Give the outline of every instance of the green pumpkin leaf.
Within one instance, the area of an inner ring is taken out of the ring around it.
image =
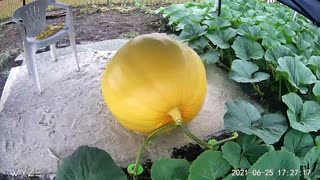
[[[230,141],[226,143],[221,147],[223,158],[227,160],[233,168],[247,168],[251,166],[250,162],[245,158],[242,157],[241,153],[241,149],[240,145],[232,141]]]
[[[172,179],[179,180],[183,180],[187,179],[189,175],[189,171],[190,163],[187,161],[183,159],[176,159],[162,158],[158,160],[152,165],[151,172],[151,178],[154,180],[174,180]]]
[[[293,129],[286,133],[286,134],[284,138],[284,145],[283,149],[287,150],[294,153],[297,157],[299,157],[301,161],[302,161],[305,156],[310,149],[314,146],[314,142],[312,137],[311,135],[307,133],[303,133],[299,131]]]
[[[290,171],[295,170],[300,170],[300,165],[299,158],[294,155],[293,153],[286,151],[271,151],[266,153],[261,157],[260,157],[256,163],[252,165],[248,171],[251,172],[259,170],[261,172],[266,172],[272,170],[273,174],[272,177],[269,172],[269,174],[263,173],[259,176],[255,175],[252,173],[248,174],[247,179],[248,180],[262,180],[260,179],[269,180],[280,179],[295,180],[299,180],[299,173],[293,174],[290,176],[291,174],[282,175],[281,171],[282,173],[283,171],[291,173],[290,172]]]
[[[259,69],[259,67],[255,64],[251,62],[247,61],[239,60],[235,60],[232,62],[231,71],[229,77],[237,82],[244,83],[251,83],[260,82],[266,80],[270,78],[270,75],[266,73],[262,72],[257,72]]]
[[[272,144],[277,142],[285,132],[287,130],[287,126],[286,119],[283,115],[274,113],[272,114],[267,114],[262,117],[261,118],[258,122],[253,124],[254,134],[263,139],[266,144]]]
[[[274,24],[264,22],[259,25],[268,35],[266,38],[265,36],[263,40],[268,40],[268,39],[273,41],[274,42],[286,43],[286,39],[283,34],[276,29],[274,25]],[[269,45],[271,46],[267,46],[270,47],[274,44]]]
[[[295,57],[291,57],[287,56],[288,57],[283,57],[278,60],[279,67],[278,65],[277,69],[280,73],[280,75],[284,77],[289,81],[291,85],[300,90],[300,92],[304,94],[307,93],[308,89],[306,85],[315,83],[316,79],[316,78],[308,67],[307,67]]]
[[[97,148],[85,146],[81,146],[70,156],[66,157],[62,162],[58,169],[56,179],[59,180],[99,180],[103,179],[122,180],[126,180],[127,177],[121,168],[117,166],[109,154],[103,150]]]
[[[282,97],[282,101],[288,106],[289,110],[290,110],[294,113],[297,114],[301,113],[301,112],[303,109],[303,102],[301,98],[301,97],[294,93],[290,93],[288,94],[287,94],[283,96]]]
[[[211,50],[209,50],[204,54],[200,55],[201,59],[209,64],[215,64],[218,60],[219,62],[220,53],[219,51],[213,50],[209,49]]]
[[[222,151],[223,156],[233,167],[234,168],[238,168],[243,169],[248,168],[254,163],[265,153],[273,149],[269,146],[265,144],[261,144],[263,141],[256,136],[254,135],[250,135],[240,134],[238,138],[237,139],[237,143],[232,141],[230,141],[224,144],[221,149]]]
[[[303,173],[301,174],[304,174],[304,178],[307,179],[315,180],[320,179],[320,147],[313,147],[306,155],[304,159]]]
[[[224,116],[224,126],[227,131],[231,132],[240,131],[248,135],[254,134],[261,138],[266,144],[272,144],[278,141],[285,132],[287,128],[286,120],[284,116],[280,114],[267,114],[261,117],[259,111],[251,104],[245,102],[241,100],[238,100],[233,102],[229,101],[226,104],[227,108],[227,112]]]
[[[320,56],[311,56],[309,60],[308,64],[315,73],[318,78],[320,79]]]
[[[186,16],[186,12],[184,11],[176,11],[178,12],[174,12],[169,19],[168,25],[171,25],[176,24],[180,21],[179,20]]]
[[[237,33],[242,36],[244,36],[255,41],[259,40],[266,36],[268,33],[264,32],[266,31],[260,30],[262,29],[258,26],[255,26],[246,24],[242,24],[237,30]]]
[[[194,39],[188,42],[188,45],[193,49],[198,52],[202,52],[205,47],[209,44],[209,40],[206,37],[202,36],[201,37]]]
[[[186,16],[180,19],[178,24],[176,25],[176,29],[177,31],[182,30],[184,29],[185,25],[195,23],[199,24],[201,22],[202,18],[203,17],[195,16]]]
[[[239,20],[243,23],[250,24],[251,25],[256,24],[256,20],[254,18],[248,17],[239,17]]]
[[[231,23],[229,21],[225,20],[224,19],[220,17],[216,17],[215,19],[208,20],[204,20],[203,23],[204,24],[208,26],[208,29],[213,30],[220,28],[223,29],[221,28],[226,28],[231,26]]]
[[[273,46],[281,46],[281,43],[277,40],[273,39],[269,37],[265,37],[267,38],[263,38],[262,43],[261,43],[263,47],[265,47],[267,49]]]
[[[238,36],[234,42],[232,46],[232,47],[235,52],[236,56],[242,60],[259,59],[260,59],[263,57],[264,53],[264,51],[260,44],[257,42],[252,40],[245,37]]]
[[[309,48],[309,46],[310,48],[312,44],[309,42],[298,36],[296,36],[292,38],[292,40],[296,45],[297,48],[301,51],[302,51]]]
[[[274,150],[273,146],[264,144],[262,140],[256,136],[254,135],[249,135],[241,134],[237,139],[237,143],[241,146],[242,152],[242,156],[246,158],[252,164],[256,162],[263,154],[269,151]]]
[[[289,44],[285,44],[284,46],[288,47],[291,51],[292,53],[296,55],[300,53],[298,49],[293,45]]]
[[[163,17],[167,17],[172,15],[174,13],[180,11],[184,9],[184,5],[182,4],[173,4],[175,5],[171,5],[163,10]]]
[[[298,23],[294,21],[289,21],[291,22],[287,22],[287,27],[288,27],[295,32],[301,32],[303,30],[303,26]]]
[[[206,26],[200,26],[200,24],[194,23],[190,23],[192,24],[188,24],[184,26],[184,28],[179,37],[183,40],[187,40],[192,41],[190,40],[196,39],[200,36],[205,35],[207,33]]]
[[[267,49],[266,53],[265,54],[265,59],[268,61],[274,63],[272,64],[277,64],[278,59],[282,57],[288,56],[292,56],[293,54],[289,48],[285,46],[276,44],[277,45],[273,45],[271,48]]]
[[[221,177],[225,176],[229,171],[231,167],[228,162],[224,159],[221,152],[220,151],[216,151],[208,150],[201,154],[192,164],[189,170],[190,174],[188,180],[214,180]]]
[[[319,97],[320,95],[320,81],[316,81],[315,86],[313,88],[313,93],[314,95]]]
[[[218,29],[213,31],[211,30],[210,29],[206,35],[206,36],[213,44],[218,46],[218,47],[222,49],[226,49],[230,47],[230,45],[228,41],[236,35],[236,31],[234,29],[230,28],[225,28],[227,29]]]
[[[283,96],[282,95],[282,100],[288,107],[287,114],[290,122],[290,126],[294,129],[298,130],[302,132],[307,133],[312,131],[316,131],[320,129],[320,106],[317,102],[313,101],[307,101],[302,104],[302,100],[299,96],[294,93],[290,93]]]

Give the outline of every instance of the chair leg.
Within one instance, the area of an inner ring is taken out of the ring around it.
[[[29,62],[31,72],[32,76],[32,77],[37,88],[39,93],[41,93],[42,92],[40,84],[39,76],[38,74],[36,62],[35,55],[36,51],[31,48],[27,48],[27,54]]]
[[[75,35],[74,33],[69,33],[69,36],[70,42],[73,52],[75,60],[76,68],[77,71],[80,71],[79,63],[79,59],[78,59],[76,46]]]
[[[55,43],[51,45],[50,45],[52,60],[53,62],[57,61],[56,48],[56,44]]]
[[[31,68],[30,65],[31,67],[30,62],[29,58],[30,60],[29,56],[30,52],[27,52],[28,47],[27,49],[26,45],[27,46],[23,41],[24,58],[24,60],[27,67],[28,73],[30,76],[31,74]]]

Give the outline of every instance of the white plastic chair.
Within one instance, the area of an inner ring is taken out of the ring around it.
[[[80,71],[79,63],[76,46],[72,10],[71,6],[65,4],[59,3],[54,0],[39,0],[28,4],[20,8],[15,11],[13,17],[13,21],[20,25],[22,31],[23,41],[23,48],[24,48],[26,64],[28,69],[29,75],[31,74],[37,88],[40,94],[42,92],[39,79],[35,57],[35,54],[38,49],[49,46],[50,44],[51,53],[53,61],[56,61],[56,42],[68,36],[70,41],[74,56],[77,71]],[[54,34],[44,39],[40,40],[36,40],[36,36],[42,32],[47,28],[46,15],[46,10],[49,5],[52,5],[56,7],[65,9],[66,13],[66,19],[65,26],[60,30]]]

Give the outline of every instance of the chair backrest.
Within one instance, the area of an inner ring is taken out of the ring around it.
[[[46,16],[46,10],[50,2],[54,1],[52,0],[39,0],[30,3],[18,9],[14,12],[13,19],[16,20],[21,20],[26,32],[26,36],[29,37],[34,37],[40,33],[47,27]]]

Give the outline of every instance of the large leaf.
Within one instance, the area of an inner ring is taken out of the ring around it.
[[[263,81],[267,79],[269,79],[270,75],[266,73],[262,72],[257,72],[259,69],[259,67],[254,63],[247,61],[239,60],[235,60],[232,62],[231,71],[229,77],[237,82],[244,83],[253,83]]]
[[[225,20],[224,19],[220,17],[216,17],[216,18],[208,20],[204,20],[203,23],[204,24],[208,26],[208,29],[213,30],[220,28],[224,28],[232,26],[231,25],[231,23],[229,21]]]
[[[307,67],[295,57],[291,57],[287,56],[288,57],[283,57],[278,60],[279,67],[278,65],[277,70],[282,73],[280,74],[283,76],[289,81],[291,85],[300,90],[300,92],[304,94],[307,93],[308,89],[306,85],[315,83],[316,79],[316,78],[309,68]]]
[[[277,42],[286,43],[286,39],[281,32],[280,32],[275,28],[274,24],[264,22],[259,25],[266,33],[267,31],[268,37],[264,37],[264,40],[267,39],[271,40],[275,42]],[[269,47],[271,47],[270,45]]]
[[[155,162],[152,166],[151,171],[151,178],[154,180],[184,180],[188,178],[189,172],[190,163],[188,161],[181,159],[175,159],[163,158],[156,161]]]
[[[261,116],[257,109],[251,104],[245,102],[241,100],[238,100],[233,102],[229,101],[226,104],[227,108],[227,112],[224,116],[224,126],[227,131],[231,132],[240,131],[244,133],[249,135],[254,134],[263,139],[266,144],[272,144],[278,141],[285,132],[287,128],[286,120],[284,116],[280,114],[267,114],[261,117]]]
[[[297,48],[301,51],[302,51],[312,46],[313,45],[309,42],[305,40],[301,37],[297,36],[296,36],[292,38],[292,41],[295,43]]]
[[[186,16],[186,12],[184,11],[176,11],[178,12],[174,12],[169,19],[168,25],[171,25],[176,24],[180,21],[179,20]]]
[[[289,48],[285,46],[276,44],[277,45],[273,45],[271,48],[267,49],[267,50],[265,54],[265,59],[268,61],[272,62],[273,64],[277,64],[278,59],[282,57],[288,56],[292,56],[293,54]]]
[[[237,140],[237,143],[231,141],[224,144],[221,148],[223,155],[223,156],[234,168],[238,168],[242,169],[249,168],[252,164],[256,162],[256,160],[264,154],[272,149],[271,147],[265,144],[260,144],[263,142],[260,138],[259,140],[255,135],[250,135],[240,134],[240,135]]]
[[[303,173],[305,178],[315,180],[320,179],[320,148],[318,147],[313,147],[306,155],[304,159]]]
[[[234,29],[230,28],[225,28],[227,29],[217,29],[213,31],[211,30],[210,29],[206,35],[206,36],[213,44],[218,46],[218,47],[222,49],[226,49],[230,47],[229,40],[236,35],[236,31]]]
[[[238,36],[234,42],[232,46],[233,50],[234,50],[237,57],[243,60],[257,59],[261,59],[263,57],[264,53],[264,51],[260,44],[257,42],[252,40],[245,37]]]
[[[194,39],[188,42],[189,43],[188,45],[196,51],[199,52],[203,52],[203,49],[209,44],[209,40],[206,37],[202,36],[201,37]]]
[[[314,146],[314,142],[312,137],[311,135],[307,133],[303,133],[299,131],[293,129],[287,133],[286,134],[284,138],[284,149],[294,153],[297,157],[299,157],[301,161],[302,161],[305,156],[310,149]]]
[[[232,141],[228,141],[230,142],[225,143],[221,148],[223,156],[223,158],[227,160],[233,168],[247,168],[251,166],[250,162],[245,158],[242,157],[242,154],[240,145]]]
[[[192,24],[188,24],[184,26],[184,28],[179,37],[184,40],[190,40],[188,41],[198,38],[200,36],[201,36],[207,33],[206,28],[206,26],[200,26],[200,24],[196,23],[190,23]]]
[[[175,5],[171,5],[167,8],[163,10],[163,17],[171,16],[173,13],[180,11],[184,9],[184,5],[182,4],[173,4]]]
[[[299,173],[292,173],[291,175],[291,171],[299,171],[300,169],[300,165],[299,158],[294,155],[293,153],[286,151],[271,151],[266,153],[260,158],[259,158],[257,162],[251,166],[248,172],[253,172],[255,171],[264,172],[259,175],[253,173],[249,173],[247,177],[247,180],[262,180],[260,179],[269,180],[278,180],[282,179],[291,180],[299,180]],[[282,173],[285,172],[284,174]]]
[[[312,69],[315,73],[318,79],[320,79],[320,56],[311,56],[309,60],[308,64]]]
[[[240,134],[238,138],[237,139],[237,143],[241,146],[242,152],[242,156],[247,159],[252,164],[256,162],[263,154],[269,151],[274,150],[273,146],[264,144],[262,140],[256,136],[254,135],[250,135]]]
[[[218,60],[219,62],[220,53],[219,51],[213,50],[209,49],[211,50],[209,50],[205,53],[201,55],[200,54],[201,59],[209,64],[215,64]]]
[[[62,162],[58,169],[56,177],[57,180],[99,180],[103,179],[122,180],[126,180],[127,177],[120,167],[117,166],[109,154],[103,150],[97,148],[85,146],[81,146],[70,156],[66,157]]]
[[[237,29],[237,33],[240,35],[244,36],[255,41],[259,40],[268,35],[268,33],[264,31],[258,26],[249,25],[244,23],[245,24],[243,24]]]
[[[182,30],[184,29],[185,25],[195,23],[200,23],[202,19],[202,17],[196,16],[186,16],[182,18],[181,18],[176,26],[176,29],[177,31]]]
[[[217,151],[208,150],[201,154],[192,164],[189,170],[190,174],[188,180],[216,180],[217,178],[225,176],[229,171],[231,167],[228,162],[224,159],[221,152]]]
[[[282,95],[282,100],[288,107],[287,114],[290,122],[290,126],[295,129],[305,133],[313,131],[316,131],[320,129],[320,106],[317,102],[313,101],[307,101],[302,104],[302,100],[297,94],[293,93],[290,93],[283,96]]]
[[[270,38],[271,37],[265,37],[267,38],[263,38],[262,43],[261,43],[263,47],[265,47],[267,49],[273,46],[280,46],[281,44],[278,40]]]

